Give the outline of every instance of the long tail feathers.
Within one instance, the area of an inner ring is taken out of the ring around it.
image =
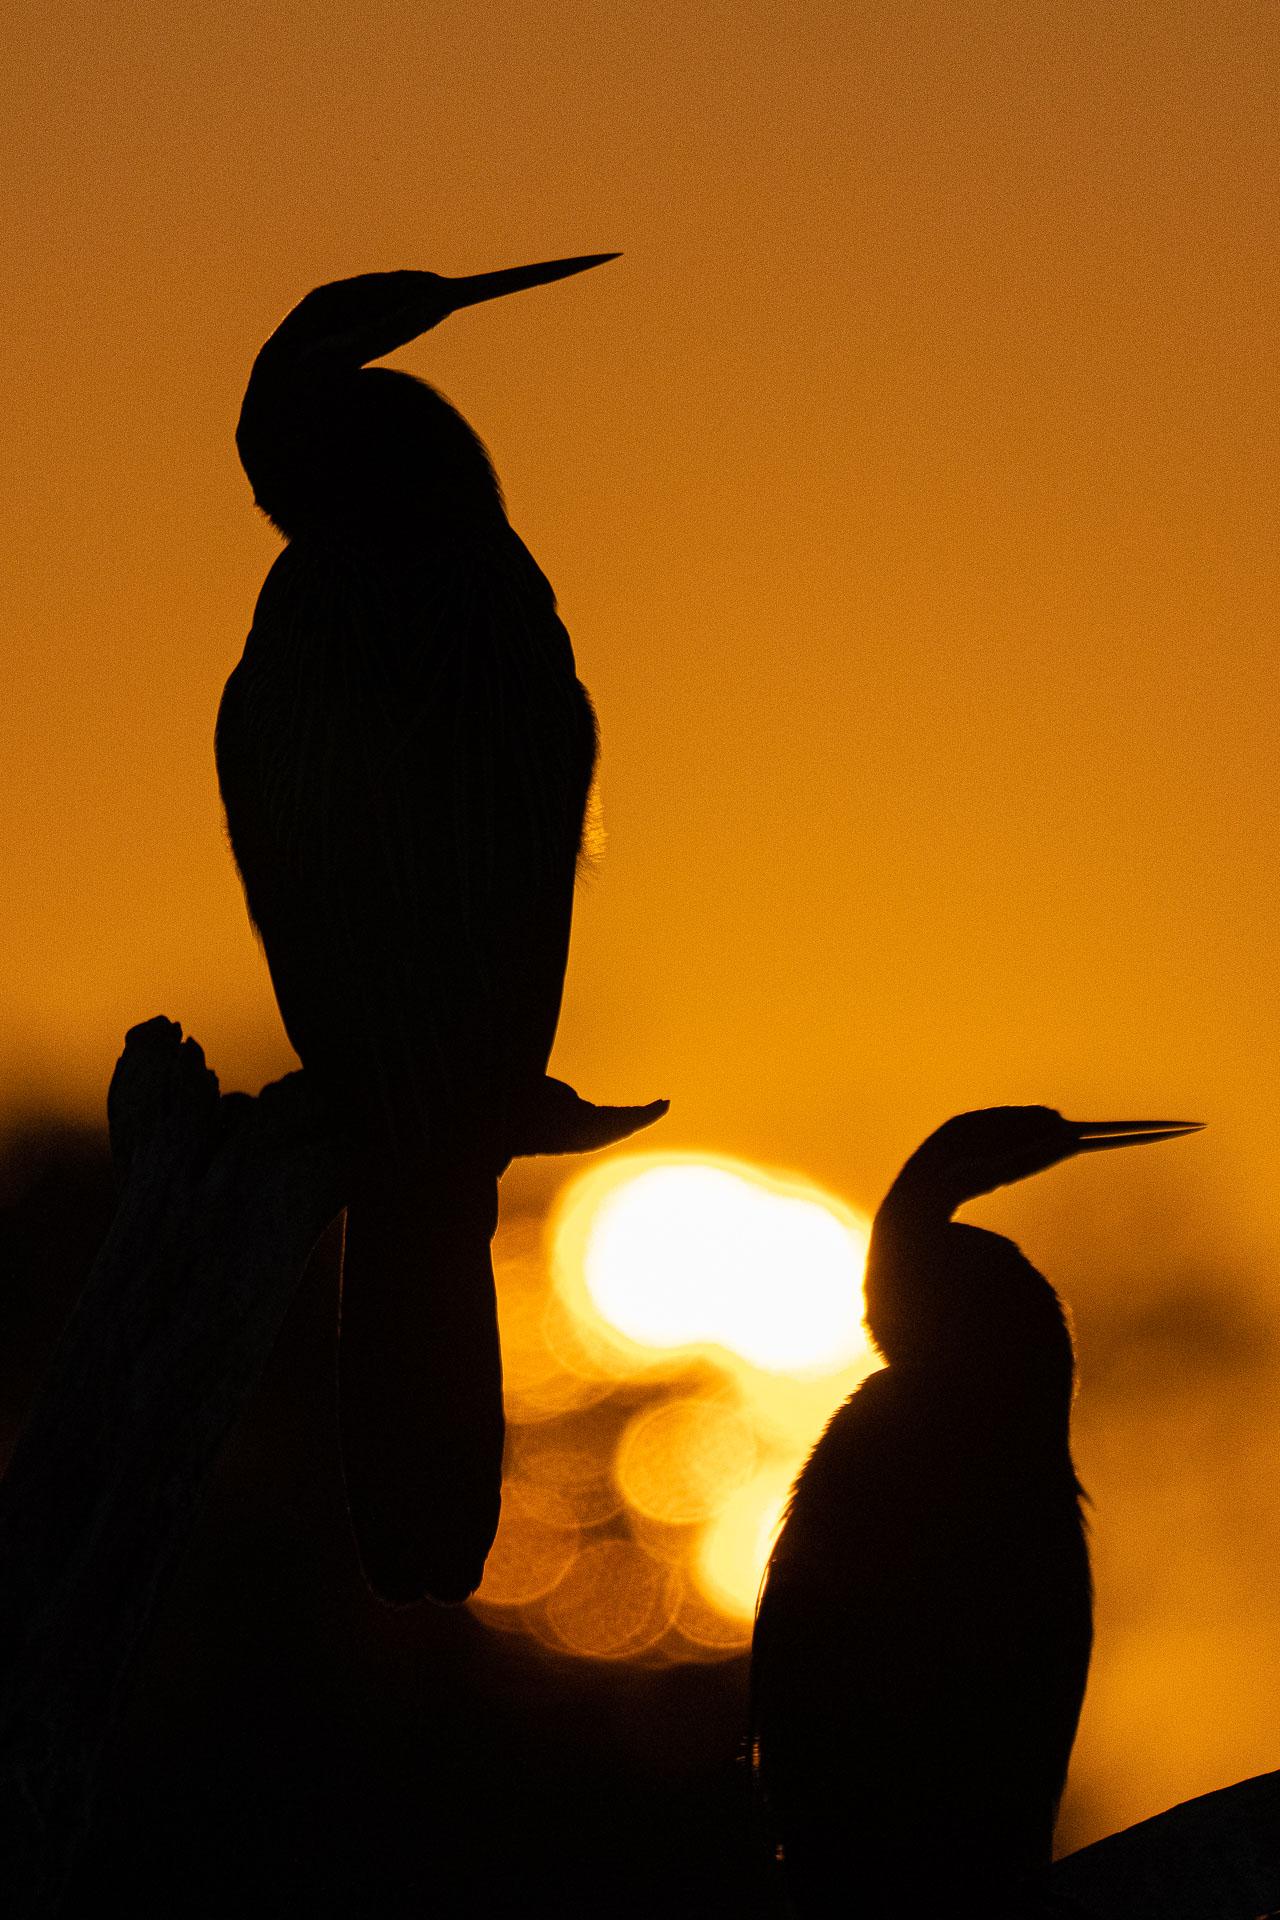
[[[459,1604],[477,1588],[498,1523],[504,1429],[501,1363],[489,1243],[496,1218],[496,1181],[463,1177],[453,1168],[448,1177],[428,1171],[419,1178],[364,1176],[348,1209],[344,1252],[339,1347],[340,1432],[347,1496],[360,1559],[371,1587],[390,1603],[407,1604],[426,1598]]]

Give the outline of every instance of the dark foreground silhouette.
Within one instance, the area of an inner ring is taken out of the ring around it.
[[[500,1355],[489,1245],[497,1221],[497,1182],[539,1101],[560,1007],[576,868],[596,752],[596,722],[549,584],[510,525],[488,453],[462,417],[432,388],[400,372],[367,366],[469,304],[571,275],[615,256],[596,255],[452,281],[421,271],[373,274],[315,289],[288,315],[257,356],[236,438],[258,504],[289,541],[265,582],[243,657],[227,684],[217,726],[217,764],[231,841],[290,1040],[354,1152],[342,1291],[339,1370],[343,1461],[352,1518],[367,1578],[386,1599],[460,1601],[477,1587],[498,1520],[504,1430]]]
[[[1075,1369],[1071,1336],[1057,1294],[1008,1239],[951,1220],[960,1204],[1084,1152],[1167,1138],[1195,1129],[1178,1122],[1073,1123],[1035,1106],[962,1114],[941,1128],[907,1161],[875,1218],[866,1273],[867,1326],[888,1367],[865,1381],[833,1418],[798,1480],[763,1586],[752,1652],[752,1737],[762,1795],[795,1911],[802,1916],[858,1912],[859,1920],[923,1920],[943,1914],[1009,1920],[1039,1911],[1056,1815],[1085,1689],[1092,1635],[1090,1570],[1068,1431]]]
[[[466,1609],[388,1612],[374,1604],[349,1555],[328,1392],[335,1352],[336,1236],[327,1233],[196,1512],[182,1562],[164,1579],[131,1699],[100,1776],[100,1810],[65,1903],[66,1920],[95,1920],[106,1910],[260,1920],[303,1911],[314,1920],[603,1911],[633,1920],[777,1920],[747,1839],[746,1795],[730,1759],[746,1680],[740,1662],[654,1669],[559,1659],[515,1634],[489,1632]],[[157,1246],[149,1297],[147,1394],[134,1392],[141,1376],[109,1370],[89,1384],[152,1444],[104,1452],[97,1409],[49,1390],[0,1504],[19,1492],[39,1559],[27,1557],[0,1518],[0,1837],[5,1915],[52,1910],[24,1875],[23,1846],[67,1841],[65,1793],[105,1699],[128,1608],[156,1584],[161,1546],[137,1521],[143,1500],[173,1500],[173,1419],[209,1434],[210,1407],[193,1387],[216,1384],[218,1341],[260,1321],[273,1283],[259,1265],[241,1294],[216,1241],[225,1229],[256,1262],[281,1184],[263,1182],[264,1161],[311,1159],[302,1074],[261,1102],[208,1103],[215,1150],[175,1156],[171,1113],[155,1141],[173,1166],[172,1195],[215,1210],[219,1228]],[[1057,1862],[1049,1882],[1074,1920],[1254,1920],[1280,1909],[1280,1773],[1199,1799]],[[36,1128],[0,1144],[0,1447],[19,1426],[116,1204],[104,1139]],[[160,1173],[133,1122],[114,1128],[132,1165],[123,1206],[140,1228],[133,1185]],[[68,1470],[98,1481],[107,1500],[77,1511],[47,1476]],[[625,1116],[567,1110],[562,1145],[616,1130]],[[1144,1364],[1126,1347],[1126,1392],[1180,1391]],[[605,1401],[588,1416],[589,1444],[604,1449],[617,1427]],[[179,1035],[155,1022],[129,1042],[177,1055]],[[79,1310],[68,1331],[81,1354],[97,1337]],[[42,1620],[26,1606],[37,1568],[50,1604]],[[179,1338],[193,1307],[216,1340]],[[78,1566],[70,1618],[56,1576]],[[193,1096],[208,1084],[195,1057],[181,1079]],[[1127,1271],[1123,1291],[1153,1301],[1142,1274]],[[856,1911],[856,1868],[835,1912]]]
[[[184,1549],[224,1445],[263,1371],[311,1250],[346,1198],[349,1169],[304,1071],[274,1083],[257,1096],[223,1095],[197,1044],[162,1017],[131,1030],[108,1096],[112,1157],[122,1185],[115,1216],[47,1369],[0,1487],[0,1843],[6,1920],[34,1920],[53,1911],[90,1822],[106,1747],[122,1714],[158,1602]],[[643,1109],[596,1108],[562,1083],[547,1080],[516,1146],[526,1152],[577,1152],[619,1140],[653,1117]]]

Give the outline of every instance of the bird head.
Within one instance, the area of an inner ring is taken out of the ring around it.
[[[568,258],[459,278],[412,270],[365,274],[317,287],[291,310],[264,344],[254,363],[237,427],[236,444],[259,505],[290,536],[302,526],[364,519],[384,522],[419,499],[434,457],[445,497],[475,478],[497,498],[496,485],[481,444],[445,400],[422,382],[369,364],[409,343],[464,307],[568,277],[618,256],[603,254]]]
[[[563,259],[470,276],[453,277],[412,270],[365,274],[319,286],[305,296],[288,314],[263,347],[254,374],[265,360],[274,373],[290,365],[300,372],[309,369],[359,369],[432,330],[453,312],[503,295],[553,282],[618,257],[614,253]]]
[[[924,1361],[970,1376],[995,1370],[1039,1386],[1055,1382],[1060,1392],[1045,1399],[1045,1406],[1069,1404],[1073,1370],[1071,1338],[1055,1291],[1010,1241],[984,1231],[948,1225],[963,1203],[1082,1154],[1173,1138],[1198,1130],[1198,1123],[1171,1121],[1071,1121],[1046,1106],[983,1109],[954,1116],[925,1140],[902,1169],[876,1215],[869,1253],[865,1292],[867,1325],[878,1349],[889,1362]]]
[[[913,1210],[947,1218],[963,1203],[1039,1172],[1079,1154],[1173,1138],[1199,1130],[1200,1123],[1162,1120],[1076,1122],[1042,1106],[985,1108],[955,1116],[935,1131],[909,1159],[891,1190],[891,1197],[909,1201]]]

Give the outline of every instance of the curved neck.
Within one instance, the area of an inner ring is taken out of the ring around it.
[[[433,388],[401,371],[341,364],[335,357],[278,357],[269,342],[255,365],[245,397],[237,433],[238,450],[259,506],[288,539],[307,531],[325,538],[401,541],[436,526],[481,525],[503,515],[502,494],[485,448],[460,414]]]
[[[921,1237],[939,1233],[950,1223],[958,1207],[971,1197],[958,1177],[948,1178],[947,1171],[927,1161],[922,1150],[908,1160],[891,1185],[875,1217],[875,1227],[897,1236]]]

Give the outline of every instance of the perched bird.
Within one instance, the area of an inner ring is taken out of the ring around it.
[[[290,1039],[352,1149],[339,1340],[340,1425],[349,1504],[366,1575],[386,1599],[460,1601],[477,1586],[497,1523],[504,1422],[490,1240],[496,1221],[496,1178],[514,1152],[564,1147],[586,1104],[544,1075],[561,1005],[575,875],[596,754],[595,719],[549,584],[508,521],[498,480],[480,438],[439,392],[404,373],[368,365],[465,306],[568,276],[617,256],[592,255],[455,280],[417,271],[369,274],[314,289],[286,317],[259,352],[243,402],[236,442],[258,505],[287,540],[262,589],[243,656],[223,692],[215,749],[229,836]]]
[[[795,1913],[875,1920],[935,1920],[943,1914],[998,1920],[1037,1911],[1036,1877],[1050,1864],[1053,1826],[1084,1693],[1092,1636],[1091,1573],[1068,1431],[1075,1379],[1072,1338],[1058,1295],[1009,1240],[951,1219],[960,1204],[1082,1153],[1174,1137],[1196,1129],[1178,1121],[1075,1123],[1044,1107],[980,1110],[948,1120],[906,1162],[874,1219],[866,1275],[866,1325],[887,1367],[867,1378],[834,1415],[797,1480],[761,1589],[752,1654],[752,1750],[765,1816]]]

